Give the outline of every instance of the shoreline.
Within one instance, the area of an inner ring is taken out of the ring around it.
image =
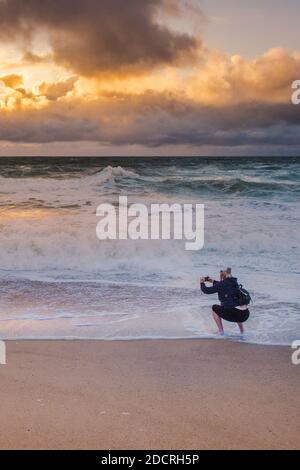
[[[264,346],[224,340],[182,340],[49,340],[7,340],[7,365],[0,367],[1,387],[0,391],[2,431],[0,435],[0,449],[153,449],[300,449],[300,407],[298,395],[300,367],[291,364],[291,349],[284,346]]]
[[[60,337],[49,337],[9,338],[8,339],[0,337],[0,341],[4,341],[6,343],[25,342],[23,343],[32,342],[94,342],[115,343],[155,342],[166,342],[189,341],[195,341],[199,342],[204,341],[219,341],[243,345],[254,346],[269,348],[282,348],[291,349],[291,344],[287,343],[262,343],[240,339],[236,339],[231,335],[227,337],[225,333],[225,337],[215,335],[199,337],[196,336],[192,337],[157,337],[149,338],[145,337],[127,338],[106,338],[84,337],[69,337],[64,338]]]
[[[93,338],[89,337],[85,338],[38,338],[22,338],[2,339],[0,336],[0,341],[7,343],[11,343],[22,342],[26,343],[47,342],[51,343],[60,342],[72,342],[76,343],[81,342],[93,342],[116,343],[158,342],[163,342],[198,341],[196,342],[208,341],[217,342],[222,341],[235,344],[261,347],[266,348],[280,348],[291,349],[291,346],[288,344],[264,343],[250,342],[238,340],[234,340],[233,338],[224,339],[224,338],[205,337],[201,338],[197,337],[187,337],[179,338],[181,337],[171,338],[129,338],[121,339],[119,338],[115,339]]]

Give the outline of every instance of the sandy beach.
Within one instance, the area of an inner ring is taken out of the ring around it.
[[[143,341],[121,342],[86,341],[24,341],[7,343],[7,365],[1,366],[0,413],[1,428],[0,449],[244,449],[300,449],[299,367],[291,365],[291,351],[284,347],[266,347],[222,341],[199,340],[175,341]]]

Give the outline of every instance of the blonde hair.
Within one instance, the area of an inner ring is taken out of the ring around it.
[[[226,270],[222,270],[221,273],[221,280],[225,280],[225,279],[233,277],[232,276],[232,270],[229,266]]]

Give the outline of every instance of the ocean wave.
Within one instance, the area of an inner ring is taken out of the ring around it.
[[[38,194],[37,199],[47,199],[47,203],[55,202],[63,196],[64,200],[69,198],[67,205],[77,204],[82,198],[89,199],[96,196],[112,194],[127,190],[131,193],[145,194],[156,193],[173,195],[177,193],[180,197],[201,196],[225,197],[237,196],[245,198],[280,198],[287,201],[300,195],[300,184],[297,166],[290,176],[279,171],[271,174],[264,170],[261,174],[251,174],[250,170],[244,172],[232,169],[226,171],[216,168],[212,175],[212,169],[207,167],[196,169],[177,169],[172,166],[168,167],[149,168],[141,167],[137,169],[119,165],[109,165],[92,172],[84,168],[80,172],[78,168],[73,173],[69,171],[55,173],[57,177],[46,177],[39,172],[33,177],[28,176],[13,178],[11,174],[4,176],[0,174],[1,193],[6,200],[11,194],[13,202],[21,202]]]
[[[95,181],[99,184],[104,183],[109,181],[113,181],[113,183],[116,179],[127,178],[139,178],[139,175],[135,172],[131,170],[124,169],[123,167],[119,166],[115,167],[111,166],[108,166],[103,169],[100,170],[93,175],[92,175]]]
[[[277,342],[288,344],[300,329],[298,281],[300,260],[299,237],[299,161],[260,164],[233,159],[220,162],[205,160],[120,159],[102,160],[71,159],[5,160],[0,160],[0,239],[1,253],[0,276],[0,301],[1,335],[8,338],[69,337],[100,337],[106,339],[149,337],[203,337],[210,333],[212,325],[209,313],[212,299],[199,295],[199,275],[217,276],[221,267],[232,265],[235,273],[253,295],[255,301],[249,325],[252,335],[248,340],[266,343]],[[205,203],[205,249],[198,252],[185,252],[184,241],[99,241],[96,236],[96,209],[101,202],[117,204],[119,195],[128,195],[129,202],[160,203]],[[114,324],[106,320],[107,314],[120,318],[126,313],[128,320]]]
[[[1,213],[0,232],[1,256],[1,269],[8,270],[17,273],[24,270],[38,273],[52,271],[56,276],[67,271],[75,277],[86,277],[90,274],[101,278],[104,273],[112,273],[114,279],[120,280],[120,275],[126,273],[131,276],[147,278],[149,282],[163,273],[170,277],[177,273],[182,277],[187,276],[197,268],[199,272],[205,264],[231,264],[281,270],[298,270],[299,262],[299,216],[296,210],[267,205],[241,205],[239,201],[236,203],[210,202],[206,204],[205,233],[205,249],[195,253],[185,251],[184,245],[185,241],[169,240],[109,240],[100,242],[96,236],[96,225],[98,220],[92,207],[87,211],[77,209],[35,210],[22,209],[6,218]],[[20,230],[20,217],[22,217],[22,224]]]
[[[269,174],[250,171],[238,174],[237,165],[232,164],[223,168],[208,164],[191,167],[168,165],[137,164],[137,169],[124,165],[105,165],[101,168],[98,160],[93,168],[74,166],[76,173],[70,178],[69,166],[61,164],[60,174],[65,167],[67,179],[59,179],[39,177],[25,178],[0,177],[1,190],[4,194],[0,195],[0,217],[1,269],[16,271],[28,270],[34,272],[54,271],[58,274],[65,271],[86,275],[112,270],[117,277],[118,272],[136,272],[137,276],[153,275],[158,272],[173,273],[177,270],[185,273],[201,265],[218,263],[221,259],[225,263],[241,266],[253,265],[259,268],[264,264],[270,269],[296,269],[299,256],[299,213],[297,202],[300,189],[297,180],[298,165],[293,172],[293,180],[280,170],[280,179],[275,171]],[[102,202],[116,204],[120,194],[128,194],[130,202],[144,202],[148,206],[152,203],[204,203],[206,212],[205,221],[205,248],[201,253],[189,254],[184,249],[184,242],[165,241],[127,242],[114,241],[100,242],[96,237],[96,208]]]
[[[248,176],[239,177],[233,176],[201,176],[196,178],[170,177],[162,178],[154,182],[157,189],[162,188],[164,192],[173,191],[179,192],[190,191],[197,194],[216,194],[234,195],[256,197],[283,195],[300,195],[300,183],[289,181],[280,181],[261,179]]]

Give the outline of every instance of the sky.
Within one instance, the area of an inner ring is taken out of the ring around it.
[[[54,0],[0,0],[0,156],[21,155],[135,155],[300,155],[300,107],[291,103],[291,83],[300,78],[300,0],[174,0]]]
[[[209,43],[210,47],[214,47],[230,55],[239,54],[248,59],[264,54],[268,49],[280,47],[292,50],[299,50],[300,46],[300,30],[299,26],[300,10],[300,4],[299,0],[253,0],[249,1],[245,0],[208,0],[200,2],[211,21],[205,31],[205,40]]]

